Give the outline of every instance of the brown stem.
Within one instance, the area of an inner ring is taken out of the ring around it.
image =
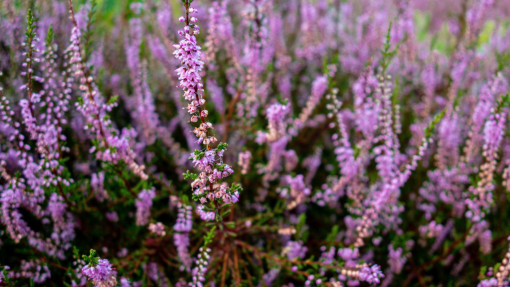
[[[223,264],[221,278],[221,285],[219,286],[224,287],[225,285],[226,274],[227,268],[227,263],[228,253],[225,253],[223,257]]]
[[[237,252],[237,248],[233,248],[234,258],[234,267],[235,273],[234,271],[235,277],[234,275],[236,285],[239,286],[241,283],[241,278],[239,268],[239,261]]]

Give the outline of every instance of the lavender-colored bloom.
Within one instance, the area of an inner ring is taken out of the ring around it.
[[[347,261],[351,261],[359,258],[360,254],[358,248],[350,249],[352,248],[342,248],[338,250],[338,256],[340,256],[343,260]]]
[[[206,170],[209,168],[214,164],[216,153],[214,150],[207,150],[203,155],[199,157],[196,153],[191,154],[191,156],[194,166],[198,168],[200,170]]]
[[[484,232],[480,233],[480,235],[478,237],[480,245],[481,252],[484,254],[489,254],[492,250],[492,232],[489,230],[485,230]]]
[[[186,233],[175,233],[173,237],[174,241],[174,243],[177,249],[177,253],[179,260],[182,264],[180,268],[182,270],[189,270],[191,266],[192,261],[189,254],[189,250],[188,249],[190,244],[189,239],[189,235]]]
[[[129,23],[129,35],[125,40],[125,45],[127,64],[130,71],[130,76],[134,86],[134,99],[130,99],[131,108],[133,113],[133,119],[136,121],[139,132],[146,144],[150,145],[150,144],[154,143],[158,125],[159,125],[159,118],[155,111],[154,101],[149,87],[147,81],[147,69],[145,64],[141,62],[139,54],[140,54],[140,47],[142,40],[142,32],[143,34],[142,22],[140,18],[132,18]]]
[[[510,247],[505,254],[504,258],[498,268],[497,267],[496,272],[494,275],[491,271],[489,274],[490,278],[484,279],[477,285],[478,287],[507,286],[509,282],[510,268]],[[510,237],[506,239],[510,241]]]
[[[378,127],[379,106],[370,95],[374,94],[378,86],[377,79],[369,68],[367,71],[363,72],[353,85],[352,90],[354,94],[356,113],[355,120],[357,130],[361,131],[366,138],[370,139],[375,136],[374,133]]]
[[[195,261],[196,267],[193,268],[192,273],[192,282],[189,283],[188,286],[193,287],[200,287],[204,286],[205,276],[205,275],[207,271],[210,258],[210,255],[211,249],[202,247],[199,249],[199,253]]]
[[[94,192],[96,193],[96,197],[99,201],[103,201],[108,198],[108,194],[105,188],[104,187],[104,173],[102,172],[98,172],[100,173],[95,174],[97,173],[92,174],[90,183]]]
[[[127,130],[123,130],[121,134],[114,128],[112,123],[106,115],[113,107],[115,103],[104,103],[94,82],[92,77],[87,77],[80,49],[81,45],[80,41],[81,35],[79,28],[75,25],[72,30],[70,44],[66,51],[71,55],[70,61],[73,71],[73,76],[80,81],[80,89],[83,101],[81,103],[77,103],[77,107],[86,120],[87,124],[86,128],[99,143],[98,147],[94,146],[90,151],[96,153],[97,158],[109,162],[115,163],[121,160],[125,162],[132,171],[143,179],[147,179],[143,165],[139,165],[136,161],[136,156],[129,144],[129,137],[127,137]]]
[[[382,131],[380,137],[383,142],[383,144],[375,148],[374,151],[377,156],[376,157],[377,168],[380,176],[384,182],[390,182],[396,172],[397,166],[395,151],[398,151],[398,142],[395,141],[395,135],[393,129],[393,114],[391,101],[392,85],[388,80],[381,79],[378,90],[380,90],[379,95],[381,97],[382,107],[380,118],[381,118]]]
[[[456,115],[451,118],[445,118],[439,123],[438,130],[439,141],[438,142],[438,150],[436,158],[438,162],[438,167],[442,169],[446,168],[448,166],[455,166],[459,159],[459,150],[458,148],[462,140],[460,122],[459,118]]]
[[[7,277],[12,280],[24,278],[30,278],[35,283],[40,284],[44,283],[49,279],[51,279],[51,273],[47,265],[42,263],[39,259],[33,260],[21,260],[20,268],[20,272],[14,271],[7,272]],[[5,271],[10,270],[6,266]]]
[[[189,253],[188,249],[189,243],[189,237],[188,233],[192,230],[192,207],[188,205],[189,206],[184,206],[179,202],[178,211],[178,216],[176,224],[174,226],[174,230],[177,231],[174,235],[174,243],[177,248],[177,252],[179,257],[179,260],[182,264],[181,269],[189,270],[192,262]]]
[[[200,205],[198,205],[197,209],[197,213],[198,213],[202,220],[209,221],[214,220],[215,218],[215,213],[211,211],[206,211],[204,210],[204,206]]]
[[[150,216],[150,212],[152,205],[152,201],[156,195],[154,188],[153,189],[147,190],[143,190],[139,193],[138,198],[135,203],[136,207],[136,224],[140,226],[145,225],[147,224]]]
[[[388,263],[390,266],[391,272],[395,273],[396,274],[400,274],[404,266],[408,259],[404,256],[402,248],[400,248],[394,249],[393,245],[390,245],[389,248]]]
[[[427,225],[419,227],[419,231],[422,237],[430,238],[434,238],[440,235],[442,232],[444,228],[445,227],[441,224],[437,224],[436,221],[432,221],[427,224]]]
[[[117,212],[113,211],[114,212],[107,212],[105,215],[105,216],[109,221],[113,222],[117,222],[119,220]]]
[[[485,279],[481,281],[480,282],[477,286],[480,287],[496,287],[498,286],[498,282],[496,278],[491,278],[489,279]]]
[[[116,272],[113,268],[111,263],[106,259],[99,259],[98,264],[93,266],[87,265],[82,268],[82,274],[86,276],[95,286],[100,287],[112,287],[117,285]]]
[[[303,246],[303,242],[293,241],[289,241],[285,247],[283,251],[283,252],[287,257],[290,260],[299,259],[304,257],[308,249],[307,247]]]
[[[488,208],[492,205],[493,201],[492,191],[494,190],[494,173],[496,169],[496,164],[498,157],[498,151],[500,147],[503,136],[505,126],[506,116],[506,112],[496,113],[492,112],[490,119],[485,123],[484,132],[484,136],[483,155],[486,161],[481,167],[479,176],[480,178],[476,185],[470,186],[469,192],[472,196],[464,201],[468,207],[468,210],[465,215],[476,223],[482,221]]]
[[[160,222],[156,222],[158,223],[150,223],[148,227],[149,231],[157,236],[162,237],[166,235],[165,226]]]
[[[239,152],[238,163],[238,164],[241,168],[241,174],[245,174],[248,173],[249,169],[249,167],[252,156],[250,151]]]
[[[375,264],[371,266],[366,266],[361,269],[359,275],[360,282],[361,281],[363,281],[371,284],[376,283],[376,284],[380,283],[380,278],[383,278],[384,276],[380,269],[381,268],[377,265]]]
[[[126,278],[125,277],[121,277],[120,282],[120,286],[123,287],[130,287],[132,286],[130,281]]]
[[[264,274],[262,278],[266,286],[272,286],[273,281],[275,280],[280,273],[280,269],[275,268],[270,270],[269,271],[269,272],[265,274]]]
[[[409,1],[398,1],[397,6],[399,10],[399,15],[397,20],[393,24],[392,29],[390,32],[390,39],[392,44],[395,45],[407,38],[407,41],[414,41],[414,30],[415,30],[413,18],[413,13],[412,8]]]
[[[179,34],[182,38],[178,45],[173,45],[176,49],[174,52],[175,57],[180,60],[183,66],[177,69],[177,73],[179,78],[180,84],[179,86],[184,90],[184,98],[190,102],[190,106],[188,108],[188,112],[194,115],[203,104],[201,100],[203,91],[203,87],[200,74],[203,64],[201,60],[201,48],[197,45],[196,36],[199,32],[198,25],[192,23],[193,27],[185,26],[183,30],[179,31]],[[193,13],[196,13],[196,9],[190,8]],[[190,23],[186,23],[186,25],[190,25]]]
[[[495,0],[478,0],[474,1],[473,5],[466,13],[466,18],[469,30],[469,32],[475,35],[479,32],[485,21],[484,17],[489,9],[494,4]]]
[[[299,130],[303,127],[305,123],[309,118],[315,108],[319,103],[328,88],[328,79],[323,76],[318,76],[312,84],[312,90],[311,95],[302,111],[299,116],[294,123],[294,129]]]
[[[174,230],[182,232],[187,232],[191,231],[192,220],[193,220],[191,211],[191,207],[190,205],[186,206],[182,206],[179,204],[177,217],[177,221],[174,226]]]
[[[233,174],[232,167],[223,164],[223,154],[226,146],[220,145],[221,148],[213,150],[211,145],[217,142],[216,137],[210,135],[214,127],[207,119],[209,111],[205,109],[204,89],[201,76],[201,72],[203,67],[201,47],[198,45],[196,37],[199,33],[198,19],[197,17],[198,10],[191,7],[189,2],[184,1],[186,12],[185,17],[180,17],[179,21],[184,22],[185,27],[178,32],[181,39],[179,44],[174,45],[175,49],[173,53],[176,58],[180,61],[181,66],[176,70],[179,81],[179,86],[184,92],[184,99],[188,101],[187,111],[191,116],[190,121],[199,125],[194,128],[193,132],[198,139],[197,143],[203,145],[207,149],[203,152],[197,150],[191,155],[191,159],[200,172],[196,179],[190,184],[195,195],[200,196],[200,204],[197,210],[203,220],[211,220],[215,218],[215,213],[203,210],[205,203],[209,200],[213,201],[217,200],[221,200],[226,203],[237,203],[239,195],[239,190],[230,190],[225,183],[218,183],[219,180]]]
[[[266,117],[268,121],[268,128],[269,132],[267,136],[267,141],[272,142],[281,138],[285,134],[287,125],[286,121],[286,117],[289,111],[288,105],[277,104],[273,104],[266,109]]]

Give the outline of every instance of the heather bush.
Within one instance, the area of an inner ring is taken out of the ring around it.
[[[0,10],[0,286],[375,286],[508,286],[510,282],[510,230],[504,222],[510,219],[510,211],[506,209],[510,183],[509,83],[510,69],[510,0],[152,0],[25,0],[2,0]]]

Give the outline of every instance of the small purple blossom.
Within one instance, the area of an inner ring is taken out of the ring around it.
[[[366,266],[361,269],[359,273],[359,277],[360,281],[363,281],[372,284],[379,284],[380,282],[380,278],[384,278],[384,276],[382,272],[381,271],[379,266],[374,264],[374,265],[370,266]]]
[[[149,189],[151,190],[143,190],[139,193],[138,198],[135,203],[136,207],[136,224],[140,226],[145,225],[147,224],[150,216],[150,211],[153,203],[152,202],[154,198],[156,195],[156,193],[154,189]]]
[[[113,268],[111,263],[106,259],[99,259],[98,264],[94,266],[87,265],[82,268],[82,274],[86,276],[88,280],[92,282],[95,286],[100,287],[112,287],[117,285],[116,272]]]

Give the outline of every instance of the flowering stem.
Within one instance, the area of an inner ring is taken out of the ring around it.
[[[95,110],[99,110],[98,109],[97,105],[93,96],[94,94],[93,88],[91,83],[93,79],[89,75],[85,67],[85,63],[82,58],[80,65],[79,65],[85,81],[84,82],[86,86],[88,91],[87,95],[89,99],[91,104],[93,105]],[[99,131],[104,145],[107,150],[109,148],[109,144],[106,137],[103,126],[102,122],[99,117],[99,114],[92,114],[99,125]],[[68,0],[69,9],[71,17],[72,22],[75,29],[79,29],[78,24],[75,18],[74,10],[72,4],[72,0]],[[81,45],[81,41],[78,41],[77,44],[80,55],[82,51]]]
[[[32,9],[28,9],[27,18],[28,25],[26,34],[27,40],[27,49],[28,47],[27,56],[27,83],[28,101],[28,105],[32,115],[34,115],[33,111],[32,102],[32,92],[33,60],[33,55],[34,49],[33,45],[34,45],[33,41],[36,36],[35,27],[36,29],[35,22],[35,18]]]

